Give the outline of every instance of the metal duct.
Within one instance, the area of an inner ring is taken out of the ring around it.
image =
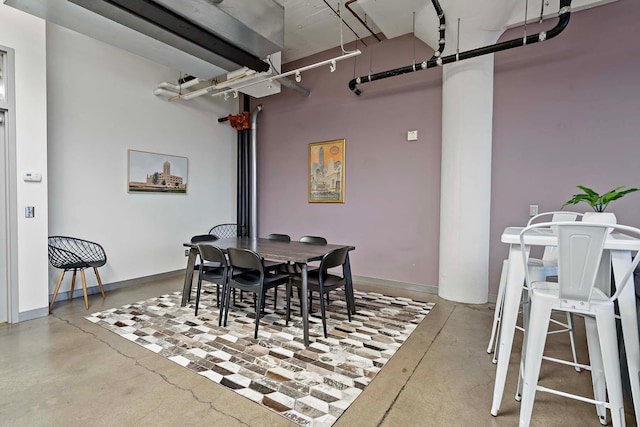
[[[275,0],[226,0],[218,2],[203,0],[5,0],[6,4],[80,33],[205,80],[245,66],[260,72],[269,70],[269,65],[260,58],[284,49],[284,8]]]
[[[499,43],[441,57],[438,53],[428,60],[416,66],[415,64],[352,79],[348,84],[349,88],[358,96],[363,92],[356,86],[359,84],[370,82],[412,72],[435,67],[458,61],[501,51],[513,48],[544,41],[553,38],[562,32],[569,23],[571,11],[571,0],[560,0],[560,8],[558,13],[559,19],[558,23],[550,30],[527,36],[514,39]],[[432,0],[435,6],[438,0]],[[444,41],[441,35],[441,43]]]
[[[250,153],[250,191],[251,195],[250,202],[250,224],[249,231],[250,229],[249,237],[258,238],[258,231],[257,192],[257,119],[259,114],[263,107],[260,103],[256,108],[251,115],[251,130]]]

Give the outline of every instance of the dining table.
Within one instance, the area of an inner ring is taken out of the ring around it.
[[[524,249],[520,243],[520,233],[524,227],[507,227],[500,238],[502,242],[510,245],[508,260],[508,268],[503,310],[500,327],[500,341],[498,349],[496,374],[491,414],[497,416],[503,395],[516,326],[525,277],[525,267],[523,257],[523,250],[528,254],[532,246],[558,246],[558,240],[554,230],[547,228],[534,229],[524,235]],[[638,333],[638,318],[633,274],[631,273],[620,294],[618,301],[625,352],[626,351],[631,389],[637,424],[640,425],[640,339]],[[602,259],[600,264],[597,283],[607,293],[611,292],[611,267],[613,271],[614,284],[617,288],[623,285],[622,280],[631,267],[632,261],[632,252],[640,251],[640,239],[620,233],[612,232],[606,237]]]
[[[308,266],[310,262],[319,261],[328,253],[336,249],[347,247],[350,251],[355,250],[355,246],[340,244],[313,244],[294,241],[289,242],[272,240],[264,238],[234,237],[210,241],[203,243],[215,246],[225,251],[229,248],[249,249],[255,252],[264,259],[283,261],[294,263],[301,267],[302,295],[308,295]],[[197,243],[186,242],[183,246],[188,247],[189,251],[182,296],[181,306],[185,306],[188,301],[191,292],[194,269],[198,253]],[[352,312],[355,313],[355,302],[349,256],[348,253],[344,269],[346,281],[345,291],[349,300]],[[309,347],[309,327],[307,298],[301,298],[304,345]]]

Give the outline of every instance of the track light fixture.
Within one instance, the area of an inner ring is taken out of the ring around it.
[[[302,77],[301,79],[301,74],[298,70],[295,74],[295,81],[299,83],[300,81],[301,83]]]
[[[230,98],[229,97],[228,93],[224,93],[224,96],[223,94],[224,101],[226,101]]]
[[[330,72],[335,72],[336,68],[336,61],[334,60],[332,60],[330,64]]]

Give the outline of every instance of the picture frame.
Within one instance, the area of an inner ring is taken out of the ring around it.
[[[128,193],[152,193],[175,194],[187,194],[188,162],[188,158],[180,156],[128,149],[128,166],[127,189]]]
[[[309,181],[308,190],[308,203],[344,203],[345,199],[345,139],[338,139],[329,141],[310,143],[308,155],[308,177]]]

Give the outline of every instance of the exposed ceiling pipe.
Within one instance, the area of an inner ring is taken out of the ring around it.
[[[352,32],[356,37],[357,39],[361,41],[364,46],[368,46],[367,45],[360,37],[354,29],[346,22],[344,20],[341,15],[339,11],[335,10],[327,1],[328,0],[323,0],[324,2],[333,12]]]
[[[310,90],[304,87],[288,78],[284,77],[283,78],[279,78],[275,80],[281,84],[281,85],[293,90],[306,97],[310,95]]]
[[[412,65],[398,68],[391,70],[352,79],[347,86],[358,96],[363,92],[356,86],[360,84],[421,70],[426,69],[480,56],[551,39],[561,33],[569,23],[571,11],[571,0],[560,0],[560,6],[558,14],[559,21],[553,28],[548,31],[543,31],[536,34],[518,38],[495,44],[449,55],[444,57],[434,55],[431,59],[420,64],[418,66]],[[432,0],[435,8],[437,0]]]
[[[357,1],[358,0],[348,0],[345,4],[345,6],[351,13],[368,31],[380,42],[382,41],[379,37],[368,25],[365,21],[361,19],[359,15],[353,10],[349,7],[350,4]]]
[[[251,135],[249,155],[250,161],[250,204],[250,218],[249,237],[258,238],[258,214],[257,209],[258,205],[257,198],[257,121],[258,115],[263,108],[262,103],[255,108],[255,109],[251,115]]]

